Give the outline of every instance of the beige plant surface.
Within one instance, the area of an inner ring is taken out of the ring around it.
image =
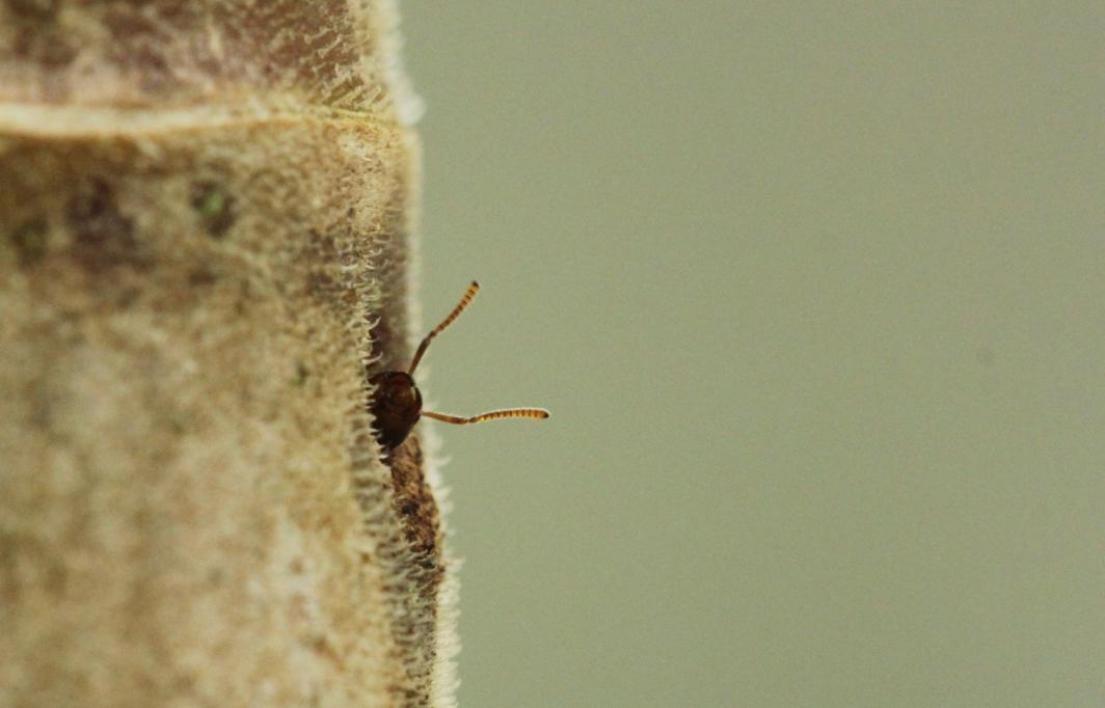
[[[414,107],[397,66],[393,8],[387,3],[356,1],[0,0],[0,706],[452,705],[452,582],[432,475],[425,469],[417,434],[384,463],[370,429],[368,374],[401,365],[410,356],[410,280],[412,213],[417,198],[416,139],[410,125]]]

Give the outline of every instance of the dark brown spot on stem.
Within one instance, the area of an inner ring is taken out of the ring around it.
[[[48,225],[44,219],[38,218],[26,222],[17,227],[11,232],[10,237],[15,249],[19,263],[23,267],[31,266],[41,261],[47,253]]]
[[[41,20],[53,18],[56,14],[58,9],[59,0],[6,0],[6,4],[14,15],[30,19]]]
[[[139,252],[138,244],[135,238],[133,221],[122,213],[117,204],[114,190],[104,179],[94,178],[82,183],[77,193],[70,201],[67,210],[67,220],[74,237],[74,255],[89,270],[98,271],[122,264],[136,266],[145,265],[145,259]]]

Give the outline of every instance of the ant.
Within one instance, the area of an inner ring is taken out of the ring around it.
[[[469,305],[479,290],[478,282],[472,281],[460,301],[448,316],[423,339],[406,371],[386,371],[373,375],[368,382],[375,387],[371,410],[374,420],[374,436],[387,453],[399,446],[408,436],[413,427],[422,415],[447,423],[461,425],[499,419],[514,418],[544,419],[549,417],[549,411],[539,408],[513,408],[489,411],[472,417],[464,417],[423,410],[421,394],[413,379],[413,374],[433,339],[450,325]]]

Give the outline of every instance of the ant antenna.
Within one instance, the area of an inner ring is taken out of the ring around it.
[[[462,297],[460,301],[447,317],[430,332],[421,342],[407,371],[408,375],[413,375],[416,369],[432,340],[443,331],[467,308],[478,292],[480,287],[477,281],[473,280]]]
[[[452,424],[460,425],[477,423],[490,420],[513,418],[545,419],[550,415],[547,410],[539,408],[512,408],[491,411],[470,417],[464,417],[423,410],[422,415],[433,419]]]

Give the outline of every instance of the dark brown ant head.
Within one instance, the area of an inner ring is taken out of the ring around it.
[[[422,397],[413,379],[408,373],[401,371],[387,371],[372,376],[369,381],[375,388],[372,410],[376,438],[384,448],[393,448],[402,443],[421,416]]]
[[[389,452],[403,442],[422,415],[451,424],[468,424],[497,419],[512,418],[544,419],[550,415],[546,410],[537,408],[516,408],[496,410],[470,417],[463,417],[422,410],[422,397],[413,379],[413,375],[431,341],[452,323],[470,303],[480,288],[478,283],[473,281],[453,311],[422,340],[407,371],[384,371],[373,376],[368,380],[375,390],[370,409],[373,417],[374,435],[385,452]]]

